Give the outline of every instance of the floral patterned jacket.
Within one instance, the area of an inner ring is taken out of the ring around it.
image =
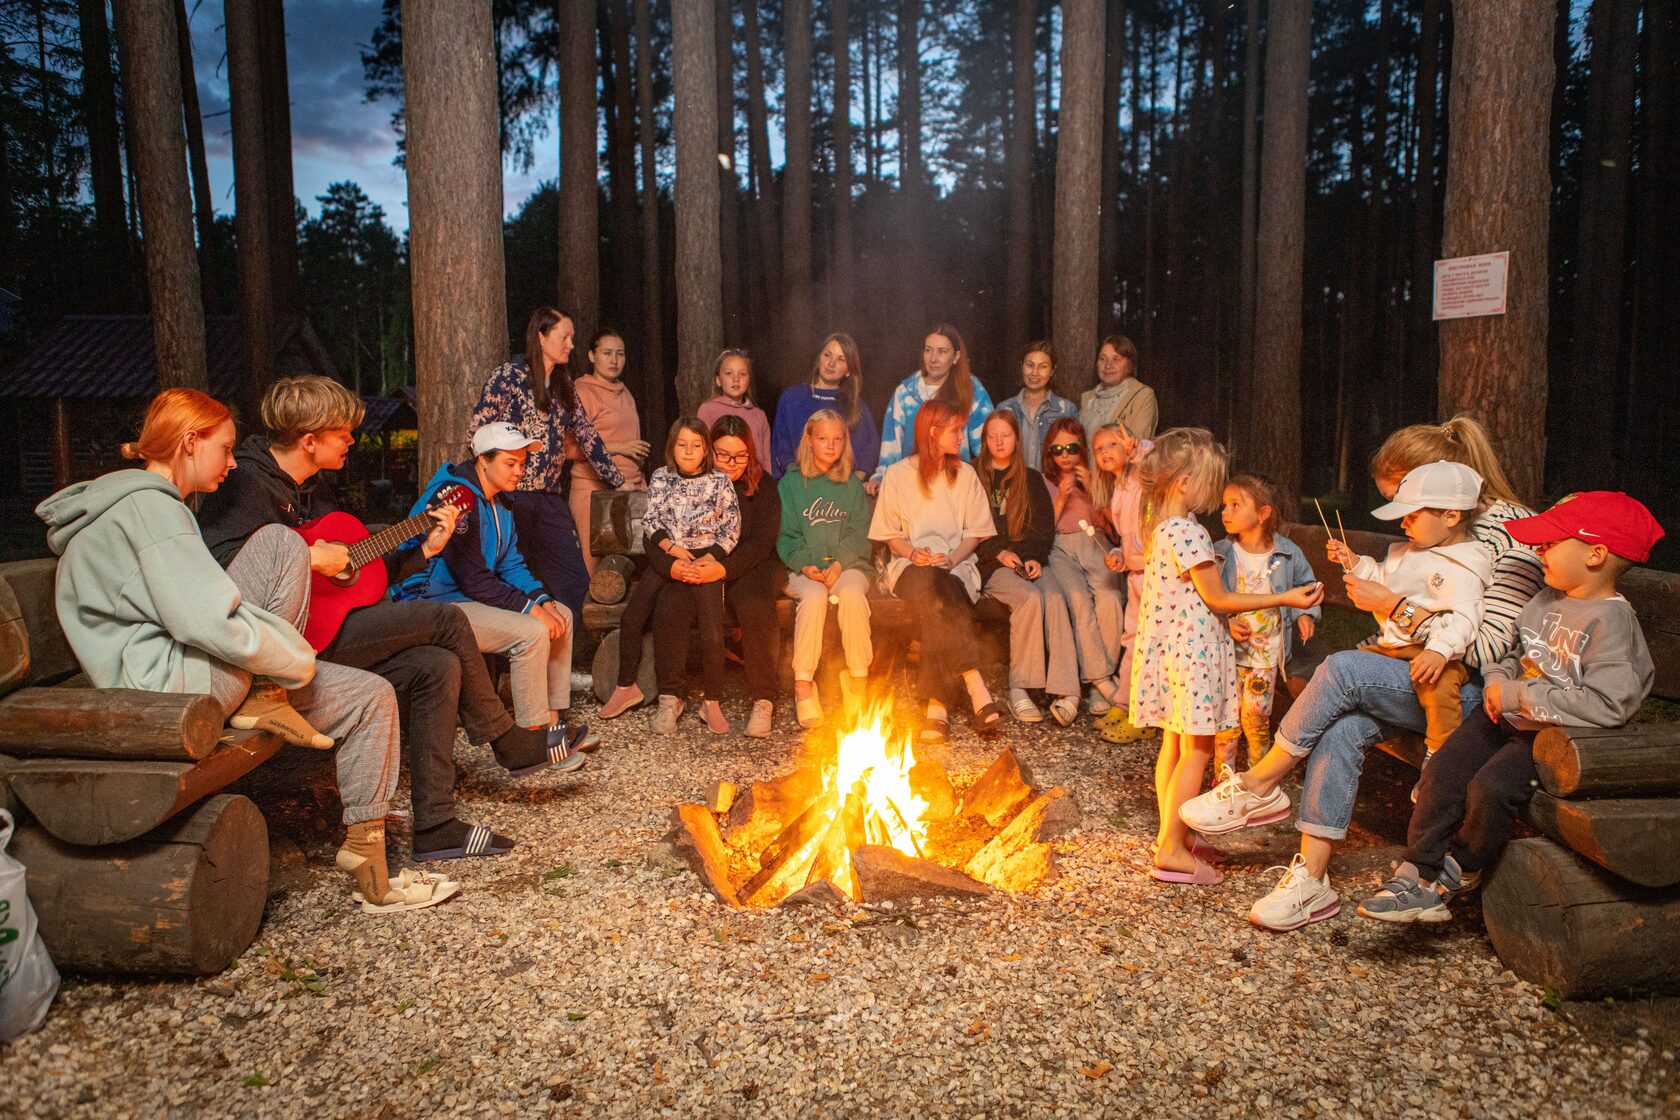
[[[545,412],[539,410],[531,390],[527,364],[523,357],[505,362],[491,374],[472,413],[467,432],[468,441],[481,426],[494,422],[509,422],[530,437],[541,440],[544,446],[532,452],[517,490],[560,492],[566,471],[564,438],[569,435],[593,466],[603,483],[614,488],[623,485],[623,476],[579,401],[569,410],[557,406]]]

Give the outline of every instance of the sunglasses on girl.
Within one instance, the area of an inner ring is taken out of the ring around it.
[[[1083,444],[1078,442],[1062,443],[1051,444],[1048,449],[1049,453],[1053,456],[1059,456],[1065,454],[1077,454],[1083,452]]]

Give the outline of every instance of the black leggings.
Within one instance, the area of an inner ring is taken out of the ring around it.
[[[620,624],[618,686],[625,687],[635,683],[641,663],[642,639],[651,621],[653,626],[656,672],[660,694],[685,695],[686,669],[691,627],[700,623],[706,699],[721,700],[725,659],[723,638],[724,581],[696,585],[667,579],[650,568],[636,582]]]
[[[895,597],[920,605],[920,688],[926,698],[942,699],[953,678],[978,668],[979,650],[971,603],[965,586],[957,576],[942,568],[910,565],[900,574],[893,588]]]
[[[778,692],[781,633],[776,611],[777,600],[786,584],[788,573],[777,557],[773,555],[726,584],[726,598],[742,630],[742,649],[749,695],[754,700],[774,700]]]

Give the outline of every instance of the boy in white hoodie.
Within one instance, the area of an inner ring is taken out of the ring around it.
[[[1460,690],[1469,673],[1462,659],[1472,643],[1481,620],[1485,590],[1492,576],[1492,555],[1468,532],[1479,502],[1483,478],[1461,463],[1439,461],[1414,468],[1404,477],[1393,500],[1372,512],[1380,520],[1399,520],[1408,542],[1394,544],[1382,561],[1357,555],[1344,542],[1331,538],[1326,545],[1329,558],[1358,579],[1382,584],[1402,598],[1404,612],[1421,608],[1433,614],[1427,645],[1417,645],[1408,630],[1409,617],[1393,618],[1375,615],[1381,631],[1360,647],[1411,662],[1410,675],[1426,718],[1426,748],[1432,756],[1462,721]]]

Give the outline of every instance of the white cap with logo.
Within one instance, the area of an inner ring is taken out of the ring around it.
[[[515,426],[505,422],[496,422],[483,425],[474,432],[471,442],[471,448],[475,457],[494,451],[516,451],[521,450],[534,451],[543,447],[542,441],[528,436]]]
[[[1372,511],[1372,516],[1381,520],[1397,520],[1421,509],[1470,510],[1478,507],[1483,480],[1477,472],[1464,464],[1442,460],[1416,467],[1405,475],[1392,501]]]

